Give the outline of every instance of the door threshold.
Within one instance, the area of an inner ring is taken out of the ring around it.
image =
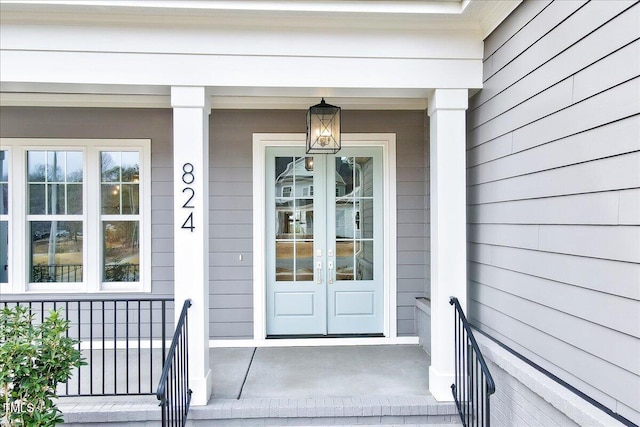
[[[380,333],[373,333],[369,334],[315,334],[293,335],[267,335],[266,339],[306,339],[329,338],[384,338],[384,334]]]

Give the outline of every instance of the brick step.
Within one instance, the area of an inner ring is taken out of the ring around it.
[[[461,425],[454,403],[439,403],[431,396],[408,396],[392,397],[370,397],[289,399],[281,398],[229,399],[214,399],[206,406],[192,407],[189,413],[189,426],[268,426],[377,425],[418,425],[422,426],[435,425]],[[160,410],[155,402],[147,401],[109,402],[107,400],[100,403],[68,405],[60,406],[64,413],[66,426],[81,427],[105,427],[110,424],[131,427],[139,427],[158,424],[160,419]]]

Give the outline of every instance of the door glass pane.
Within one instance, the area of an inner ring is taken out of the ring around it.
[[[355,246],[356,260],[356,280],[373,280],[373,242],[371,241],[357,241]]]
[[[358,194],[356,195],[363,197],[373,197],[373,187],[374,183],[373,176],[373,157],[358,157],[354,159],[356,163],[355,179],[359,188]]]
[[[336,280],[373,280],[374,201],[373,196],[374,192],[373,167],[373,157],[336,157],[336,195],[335,212],[336,222],[335,226],[337,259],[336,260]]]
[[[30,282],[81,282],[83,275],[83,230],[81,221],[30,221],[31,245],[31,261]]]
[[[313,239],[313,219],[314,215],[313,206],[313,199],[298,199],[296,203],[295,222],[296,226],[296,237],[303,239]]]
[[[313,281],[314,276],[313,263],[314,212],[313,193],[313,159],[302,157],[275,157],[275,173],[274,192],[275,196],[276,276],[275,281]]]
[[[353,239],[348,241],[336,241],[336,280],[353,280],[354,268],[354,250]]]
[[[276,281],[293,281],[294,277],[294,258],[293,254],[294,244],[293,242],[280,241],[276,241],[275,245],[276,247],[276,266],[275,270],[276,274]]]
[[[298,241],[296,244],[296,281],[313,281],[314,276],[313,265],[313,241]]]
[[[281,239],[292,240],[294,237],[293,227],[294,229],[294,201],[292,200],[280,198],[276,198],[275,202],[276,206],[276,216],[275,214],[276,222],[276,239]]]
[[[351,194],[353,190],[353,158],[349,157],[336,157],[336,168],[335,181],[336,191],[335,193],[336,197],[342,197]]]
[[[360,199],[357,204],[359,208],[357,215],[359,220],[359,224],[358,233],[360,237],[369,239],[374,237],[374,231],[373,233],[374,223],[373,199]]]
[[[354,206],[354,198],[340,198],[342,199],[336,199],[335,218],[336,216],[336,229],[335,231],[337,239],[353,239],[356,227],[356,212]]]

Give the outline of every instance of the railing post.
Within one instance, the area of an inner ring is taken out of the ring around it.
[[[488,368],[475,339],[471,328],[456,297],[450,297],[450,304],[454,306],[454,359],[455,369],[454,382],[451,386],[452,393],[459,415],[464,426],[473,426],[490,427],[490,395],[495,392],[495,385]]]
[[[186,300],[183,305],[167,356],[157,390],[156,395],[160,403],[162,418],[162,426],[182,426],[186,424],[192,393],[189,385],[188,352],[189,335],[188,330],[188,310],[191,305],[191,300]]]

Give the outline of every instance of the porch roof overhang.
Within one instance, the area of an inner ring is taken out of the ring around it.
[[[519,4],[520,0],[372,1],[268,1],[0,0],[0,106],[170,107],[170,87],[175,86],[203,86],[210,92],[212,108],[269,108],[304,109],[323,95],[347,109],[426,109],[427,99],[434,88],[480,89],[482,85],[483,38]]]

